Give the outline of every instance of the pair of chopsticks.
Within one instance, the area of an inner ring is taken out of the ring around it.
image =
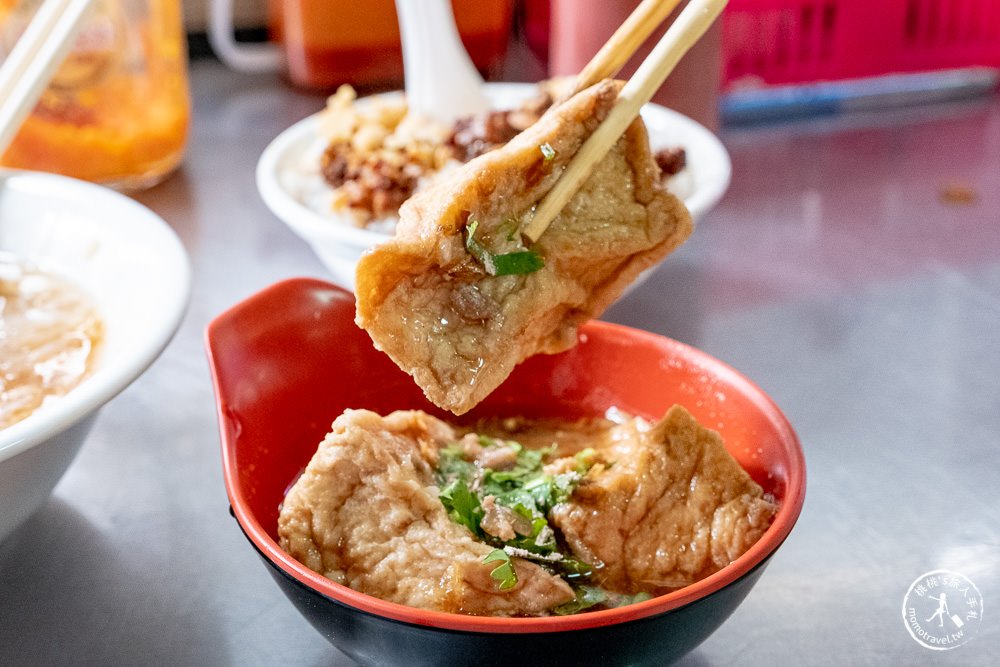
[[[77,31],[88,9],[95,0],[45,0],[0,68],[0,153],[5,149],[31,111],[54,74],[70,51]]]
[[[536,242],[590,174],[596,163],[602,159],[638,115],[642,106],[650,100],[686,52],[697,42],[723,10],[729,0],[691,0],[622,89],[614,105],[606,118],[580,148],[554,186],[540,202],[533,217],[521,231],[531,242]],[[601,49],[575,80],[574,93],[582,90],[606,77],[613,76],[677,5],[680,0],[644,0]]]

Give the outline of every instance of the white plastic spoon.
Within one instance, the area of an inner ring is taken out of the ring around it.
[[[491,106],[483,91],[483,81],[468,55],[460,39],[452,11],[450,0],[395,0],[402,42],[405,90],[409,114],[425,115],[445,123],[451,123],[459,118],[488,111]]]

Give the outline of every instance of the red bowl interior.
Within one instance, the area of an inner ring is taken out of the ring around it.
[[[729,450],[760,485],[782,503],[769,531],[740,559],[710,577],[675,592],[623,608],[565,617],[500,619],[421,611],[376,599],[340,586],[307,569],[282,551],[276,543],[277,516],[283,496],[310,459],[335,418],[346,408],[366,408],[383,414],[398,409],[421,409],[448,418],[425,399],[419,388],[382,353],[375,350],[368,335],[354,324],[354,295],[331,284],[314,279],[292,279],[275,284],[219,315],[206,329],[206,345],[217,401],[225,481],[234,513],[249,538],[266,558],[300,582],[353,607],[404,621],[450,629],[498,632],[540,632],[586,628],[648,616],[673,609],[721,588],[745,574],[769,556],[787,537],[801,510],[805,489],[805,464],[798,438],[780,409],[761,390],[732,368],[687,345],[653,334],[603,322],[590,322],[581,328],[578,345],[563,354],[536,356],[519,365],[510,378],[471,414],[578,417],[601,415],[610,407],[658,420],[674,402],[683,405],[703,424],[720,432]]]

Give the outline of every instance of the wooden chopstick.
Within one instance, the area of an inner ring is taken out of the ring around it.
[[[59,17],[65,10],[70,0],[44,2],[38,9],[34,17],[16,43],[0,69],[0,101],[6,101],[11,94],[24,71],[36,56],[46,37],[52,30]]]
[[[595,164],[604,157],[639,113],[643,105],[649,101],[685,53],[697,42],[723,10],[729,0],[691,0],[623,88],[609,114],[582,146],[553,187],[539,204],[532,219],[522,228],[522,233],[533,242],[537,242],[548,226],[590,174]]]
[[[628,60],[658,26],[662,23],[681,0],[643,0],[588,63],[575,79],[573,88],[568,96],[575,94],[606,78],[615,76]]]
[[[0,153],[4,150],[36,103],[42,92],[71,49],[76,32],[87,10],[95,0],[45,0],[0,68]]]

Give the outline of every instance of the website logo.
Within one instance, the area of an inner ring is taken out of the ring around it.
[[[970,579],[961,574],[945,570],[935,570],[924,574],[917,578],[909,588],[903,602],[902,613],[906,627],[913,639],[928,649],[937,650],[948,650],[956,648],[969,641],[977,634],[982,621],[983,605],[982,595]]]

